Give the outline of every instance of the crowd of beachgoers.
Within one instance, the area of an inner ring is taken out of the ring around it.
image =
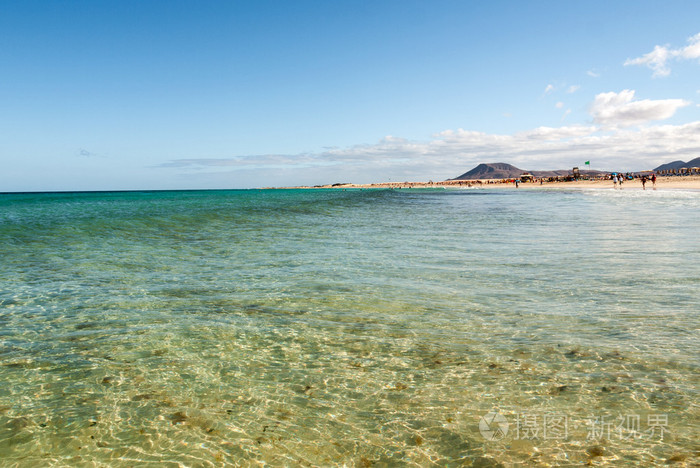
[[[700,190],[700,173],[684,173],[668,175],[661,175],[652,171],[644,172],[619,172],[601,173],[594,176],[586,175],[575,177],[573,175],[549,177],[528,177],[470,180],[454,180],[419,182],[389,182],[365,184],[339,183],[324,185],[293,187],[289,188],[390,188],[399,189],[422,188],[509,188],[611,188],[617,189],[630,188],[637,188],[645,190],[649,188],[671,188]]]

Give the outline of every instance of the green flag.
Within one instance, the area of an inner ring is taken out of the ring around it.
[[[585,164],[586,165],[590,165],[590,161],[586,161]]]

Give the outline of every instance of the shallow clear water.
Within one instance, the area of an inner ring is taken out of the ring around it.
[[[0,195],[0,458],[5,466],[128,466],[157,463],[187,466],[251,465],[288,466],[500,466],[662,465],[698,463],[700,356],[700,192],[684,191],[315,190]],[[493,413],[501,414],[502,432],[494,433]]]

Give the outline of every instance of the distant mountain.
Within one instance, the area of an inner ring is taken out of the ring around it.
[[[699,157],[687,162],[679,160],[664,164],[661,165],[654,169],[654,171],[672,170],[676,170],[682,168],[700,167],[700,157]]]
[[[489,179],[503,179],[516,178],[526,172],[528,172],[506,163],[492,163],[488,164],[482,163],[469,171],[451,180],[466,180]]]
[[[680,160],[679,160],[668,163],[664,164],[663,164],[654,169],[654,171],[661,171],[666,170],[679,169],[683,167],[687,167],[685,162]]]
[[[516,167],[506,163],[491,163],[487,164],[483,163],[477,166],[473,169],[451,180],[467,180],[490,179],[508,179],[517,178],[528,171]],[[536,177],[551,177],[566,176],[571,174],[572,170],[554,170],[550,171],[531,171],[530,173]],[[586,171],[582,170],[581,174],[596,175],[600,171]]]
[[[567,176],[571,174],[571,170],[528,171],[506,163],[482,163],[469,171],[451,180],[468,180],[491,179],[511,179],[518,178],[523,174],[529,172],[534,176],[538,178],[556,177]],[[654,169],[655,172],[667,170],[676,170],[682,168],[700,167],[700,157],[696,158],[686,162],[679,160],[661,165]],[[585,170],[580,170],[581,175],[597,176],[608,172]]]

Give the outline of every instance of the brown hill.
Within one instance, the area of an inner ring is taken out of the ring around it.
[[[506,179],[518,177],[528,171],[525,171],[507,163],[492,163],[488,164],[482,163],[469,171],[451,180],[465,180],[488,179]]]
[[[566,176],[570,175],[573,171],[569,170],[533,171],[527,171],[506,163],[482,163],[471,170],[451,180],[467,180],[490,179],[511,179],[520,177],[524,173],[530,173],[534,176],[540,178]],[[595,175],[600,174],[600,171],[580,170],[581,174],[590,175]]]

